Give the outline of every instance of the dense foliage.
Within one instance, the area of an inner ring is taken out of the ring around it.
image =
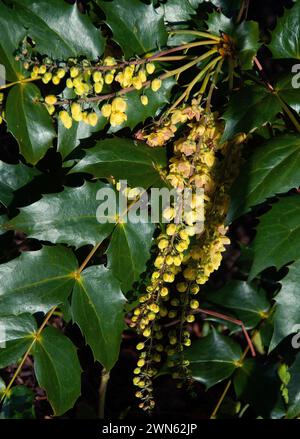
[[[84,1],[0,0],[0,276],[0,418],[25,418],[54,416],[103,417],[105,408],[113,417],[145,412],[201,417],[297,418],[300,413],[300,338],[299,268],[300,260],[300,98],[300,27],[300,0],[265,1],[263,5],[249,0],[90,0]],[[202,191],[205,195],[193,195],[184,211],[184,221],[177,223],[175,204],[161,210],[156,223],[142,204],[151,188]],[[105,211],[100,209],[99,190],[110,190],[120,203],[121,194],[131,201],[128,208],[109,222],[98,221]],[[205,215],[204,230],[197,229],[197,209],[201,205]],[[132,215],[146,214],[145,221],[135,222]]]

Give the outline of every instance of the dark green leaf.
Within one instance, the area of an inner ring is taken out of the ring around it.
[[[101,36],[101,32],[94,27],[89,18],[88,15],[80,13],[76,3],[71,5],[61,0],[51,0],[51,2],[44,0],[14,0],[15,4],[15,10],[19,18],[27,29],[29,36],[35,40],[38,52],[42,53],[54,58],[65,59],[82,55],[91,59],[96,59],[102,55],[104,51],[105,39]]]
[[[161,9],[164,11],[165,20],[171,23],[174,22],[179,22],[188,21],[192,15],[196,14],[196,12],[189,1],[190,0],[168,0],[166,3],[161,5]]]
[[[266,268],[272,266],[279,268],[288,263],[298,259],[300,254],[300,197],[296,195],[281,199],[272,208],[272,209],[263,216],[257,228],[257,235],[252,245],[254,258],[250,273],[251,279]]]
[[[94,245],[103,241],[113,231],[114,223],[105,222],[101,224],[97,221],[96,214],[97,208],[100,204],[97,200],[97,192],[107,186],[100,182],[94,184],[86,182],[83,186],[76,188],[70,188],[66,187],[62,193],[45,195],[40,201],[22,209],[20,214],[9,223],[10,227],[21,231],[34,238],[55,243],[64,243],[78,247],[88,244]]]
[[[5,206],[9,205],[13,198],[13,192],[18,189],[30,182],[34,176],[38,174],[37,170],[24,165],[21,162],[17,165],[13,165],[0,161],[0,202]]]
[[[107,251],[108,261],[108,267],[111,268],[114,274],[120,281],[122,286],[122,291],[127,292],[131,288],[134,282],[138,280],[141,273],[145,271],[147,262],[150,256],[150,251],[154,229],[154,224],[148,223],[141,223],[133,224],[129,222],[118,224],[114,231]]]
[[[18,316],[6,316],[0,317],[0,368],[3,368],[14,363],[23,355],[30,345],[33,339],[33,336],[37,329],[35,320],[30,314],[22,314]]]
[[[298,0],[291,9],[285,11],[284,16],[278,19],[277,25],[275,29],[272,33],[272,40],[268,47],[270,48],[274,57],[279,59],[290,58],[300,59],[300,30],[299,23],[300,7],[300,3]]]
[[[274,318],[274,331],[269,350],[274,349],[283,339],[289,335],[297,332],[300,328],[300,314],[299,293],[300,271],[299,273],[300,265],[300,259],[293,264],[289,266],[289,272],[285,278],[281,282],[282,287],[278,295],[275,297],[276,303]]]
[[[56,135],[52,125],[52,121],[50,116],[44,105],[40,103],[41,95],[39,90],[34,84],[21,84],[13,87],[10,91],[7,99],[6,112],[8,130],[15,136],[20,146],[21,153],[29,163],[36,164],[45,154],[48,149],[52,144],[52,141]]]
[[[231,192],[231,204],[228,216],[228,221],[231,221],[249,210],[251,206],[254,206],[277,194],[284,193],[293,188],[299,186],[300,178],[300,141],[299,136],[291,134],[287,134],[275,138],[267,142],[257,149],[253,153],[242,168],[239,177],[233,185]]]
[[[151,149],[143,143],[134,141],[129,139],[114,138],[97,142],[96,146],[87,150],[85,156],[71,171],[71,173],[82,172],[90,173],[96,177],[101,178],[107,178],[112,176],[117,179],[127,180],[128,184],[133,187],[142,186],[146,189],[152,185],[163,184],[158,170],[165,166],[166,162],[166,151],[164,148],[156,149]]]
[[[279,80],[278,81],[275,86],[275,89],[280,97],[292,108],[297,112],[299,113],[300,111],[300,84],[297,88],[293,83],[293,77],[291,74],[287,74]]]
[[[14,81],[22,79],[25,72],[21,62],[15,60],[15,53],[19,45],[26,33],[26,31],[12,10],[6,7],[1,0],[0,5],[0,26],[1,30],[0,53],[0,64],[5,65],[6,75],[6,80],[10,81]]]
[[[67,410],[71,409],[81,393],[81,369],[75,348],[72,342],[58,330],[51,327],[47,327],[43,331],[34,348],[34,366],[35,372],[39,385],[46,390],[47,396],[50,403],[56,416],[64,414]]]
[[[52,307],[64,302],[70,293],[74,284],[74,278],[73,274],[77,268],[77,261],[73,253],[68,249],[61,247],[50,247],[44,246],[42,250],[23,253],[17,258],[7,263],[0,265],[0,315],[15,315],[28,312],[33,313],[41,311],[46,312]]]
[[[125,299],[121,291],[119,281],[116,280],[111,271],[102,266],[94,266],[86,269],[77,280],[72,297],[72,311],[73,319],[80,327],[86,339],[87,343],[91,346],[95,358],[108,370],[113,367],[118,358],[122,332],[124,327],[123,307],[125,302]]]
[[[222,140],[225,141],[233,137],[235,134],[243,132],[248,133],[273,120],[274,116],[281,111],[281,107],[275,95],[273,94],[264,87],[254,85],[256,86],[248,86],[233,94],[229,102],[228,108],[223,117],[226,122],[225,128]]]
[[[148,5],[143,3],[138,0],[114,0],[110,2],[100,0],[96,0],[105,13],[106,17],[106,22],[113,32],[113,40],[118,43],[122,49],[126,58],[135,55],[141,55],[157,49],[166,44],[167,40],[167,33],[164,24],[164,16],[162,11],[155,10],[152,4]]]
[[[249,283],[241,281],[231,281],[218,291],[207,294],[207,299],[212,302],[234,311],[239,319],[243,321],[244,325],[249,328],[255,327],[259,322],[270,307],[270,305],[263,290],[259,290]]]
[[[127,113],[127,120],[123,124],[116,127],[110,127],[109,132],[114,133],[126,127],[135,128],[139,123],[143,122],[148,118],[153,118],[159,109],[163,107],[169,100],[172,88],[176,82],[172,77],[163,81],[160,89],[156,93],[150,88],[145,89],[142,91],[133,91],[127,94],[126,98],[127,106],[126,115]],[[141,102],[140,98],[144,93],[148,98],[148,105],[144,106]]]
[[[259,27],[257,22],[251,21],[243,21],[241,24],[237,25],[230,19],[218,12],[213,12],[209,17],[207,21],[208,29],[212,34],[219,35],[221,31],[232,37],[238,53],[238,57],[242,68],[247,70],[252,68],[253,59],[261,45],[259,41]]]
[[[267,419],[278,419],[285,415],[285,410],[282,398],[280,392],[280,381],[277,373],[278,365],[269,365],[261,364],[253,359],[246,359],[241,368],[239,368],[234,376],[234,387],[238,398],[244,402],[249,403],[256,414],[262,416]]]
[[[219,8],[225,13],[225,15],[229,16],[229,17],[234,15],[240,8],[242,3],[242,0],[211,0],[211,4],[212,3]]]
[[[186,358],[190,361],[193,379],[202,383],[208,388],[209,388],[218,383],[231,376],[238,366],[242,355],[242,350],[238,344],[230,338],[219,334],[213,329],[209,335],[202,339],[193,343],[191,348],[186,353]]]
[[[35,395],[32,389],[24,386],[16,386],[11,389],[9,394],[6,398],[3,404],[2,408],[0,412],[0,419],[34,419],[35,417],[34,401]]]

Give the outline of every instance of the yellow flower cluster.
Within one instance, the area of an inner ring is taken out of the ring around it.
[[[181,386],[183,381],[190,379],[189,363],[183,356],[184,348],[191,345],[189,326],[195,319],[195,314],[200,305],[196,297],[200,290],[200,286],[207,282],[212,272],[218,269],[222,260],[222,254],[230,242],[224,222],[228,207],[228,189],[235,175],[240,162],[240,143],[244,138],[234,144],[221,144],[220,139],[223,129],[222,124],[218,121],[217,114],[206,114],[194,100],[191,106],[175,110],[162,128],[156,127],[153,133],[144,135],[148,143],[153,141],[151,134],[160,135],[167,128],[173,127],[172,132],[177,132],[177,123],[182,127],[184,135],[173,143],[174,154],[170,161],[167,179],[173,187],[179,190],[189,189],[193,191],[188,212],[182,223],[176,225],[173,221],[176,213],[172,206],[163,212],[164,218],[171,221],[157,240],[158,253],[154,262],[154,270],[145,294],[140,297],[140,304],[135,310],[131,323],[146,340],[137,346],[141,353],[138,361],[142,361],[144,366],[136,368],[134,382],[139,388],[136,396],[141,399],[140,407],[147,410],[152,408],[153,402],[152,389],[153,363],[161,360],[163,355],[167,355],[169,367],[174,367],[173,378],[182,380],[177,384]],[[204,207],[205,217],[205,225],[204,230],[198,227],[196,212],[199,206]],[[200,188],[204,190],[204,197],[195,192]],[[169,139],[161,140],[161,144],[165,144]]]

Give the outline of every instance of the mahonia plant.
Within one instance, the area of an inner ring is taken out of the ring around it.
[[[130,391],[137,398],[126,402],[124,412],[137,402],[140,409],[157,414],[167,401],[159,401],[158,383],[171,375],[175,403],[179,391],[186,391],[193,402],[200,395],[209,405],[211,400],[203,390],[227,381],[214,408],[209,406],[205,417],[241,417],[294,418],[300,415],[299,355],[299,318],[298,293],[300,233],[299,176],[299,151],[300,136],[298,71],[292,61],[299,59],[299,26],[300,2],[279,1],[276,9],[268,11],[274,23],[271,29],[260,14],[260,6],[251,6],[248,1],[191,1],[93,0],[81,2],[58,0],[0,0],[0,20],[3,36],[0,46],[0,344],[0,397],[2,406],[0,417],[35,417],[33,390],[23,385],[25,367],[31,372],[33,388],[45,393],[55,416],[60,416],[77,406],[78,396],[89,399],[90,384],[81,387],[81,371],[91,360],[81,346],[86,342],[93,356],[91,367],[99,380],[99,417],[105,416],[105,396],[110,397],[110,371],[124,361],[120,352],[129,351],[134,361]],[[192,194],[184,204],[172,199],[168,205],[159,207],[159,219],[151,222],[149,197],[153,189]],[[23,415],[14,411],[18,397],[24,397]],[[115,197],[115,212],[102,195]],[[274,389],[271,396],[264,394],[265,382]]]

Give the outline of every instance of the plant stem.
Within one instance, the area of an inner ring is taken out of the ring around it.
[[[286,104],[284,100],[280,97],[278,93],[275,93],[275,95],[283,109],[298,132],[299,134],[300,132],[300,125],[296,117],[293,113],[289,106]]]
[[[210,417],[210,419],[215,419],[221,405],[224,399],[228,392],[232,382],[233,381],[229,380],[226,385],[224,390],[215,407]]]
[[[221,37],[205,32],[200,31],[188,30],[173,30],[169,32],[171,35],[174,34],[190,35],[194,35],[215,40],[215,41],[219,42],[221,41]]]
[[[106,399],[107,387],[110,377],[110,372],[103,368],[101,376],[101,381],[99,391],[99,418],[101,419],[105,419],[105,403]]]
[[[17,81],[7,84],[3,86],[0,86],[0,90],[3,90],[13,86],[19,84],[27,83],[39,80],[42,78],[39,76],[35,77],[37,78],[28,78]]]

